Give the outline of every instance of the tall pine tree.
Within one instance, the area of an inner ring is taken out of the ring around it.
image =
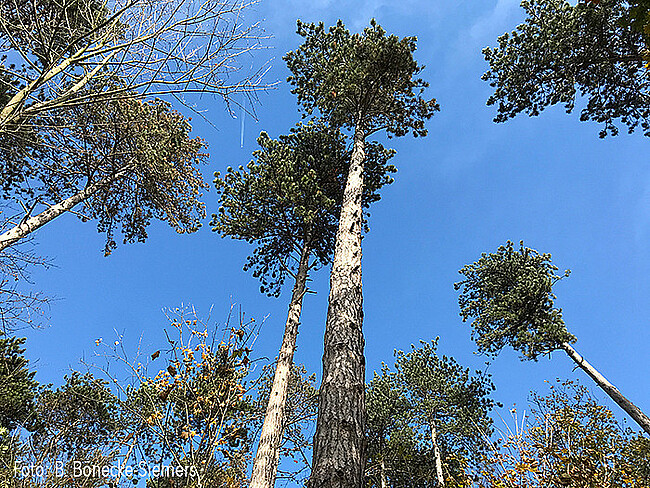
[[[422,95],[428,84],[416,76],[422,69],[413,58],[417,38],[390,36],[373,20],[361,34],[351,34],[341,21],[327,30],[323,24],[306,24],[299,21],[297,33],[305,39],[302,46],[284,56],[292,75],[289,80],[306,114],[319,113],[332,125],[350,130],[353,134],[353,144],[343,197],[330,279],[330,291],[324,345],[323,370],[310,485],[315,488],[344,487],[359,488],[363,482],[364,461],[365,389],[365,369],[362,296],[361,243],[363,222],[362,207],[366,154],[366,138],[377,131],[385,131],[389,136],[403,136],[410,132],[415,136],[426,136],[424,124],[438,109],[437,101],[424,99]]]

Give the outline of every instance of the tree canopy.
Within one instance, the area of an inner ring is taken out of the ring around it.
[[[417,38],[411,37],[401,38],[387,33],[373,18],[369,26],[361,33],[351,34],[341,20],[327,30],[322,22],[308,24],[299,20],[297,33],[306,40],[297,49],[288,53],[284,58],[292,74],[287,80],[294,86],[293,91],[308,116],[317,110],[335,126],[351,128],[359,126],[367,134],[385,129],[389,135],[401,136],[411,132],[416,136],[426,136],[425,122],[440,108],[434,99],[427,100],[421,97],[428,83],[417,76],[423,68],[413,59]]]
[[[225,175],[215,174],[214,182],[220,197],[220,206],[211,223],[215,232],[257,245],[245,265],[245,270],[252,269],[254,276],[260,279],[262,292],[277,297],[288,273],[294,275],[303,246],[307,246],[320,265],[327,265],[332,257],[350,154],[344,136],[337,130],[321,122],[312,121],[306,124],[298,124],[289,134],[273,139],[263,131],[257,141],[261,149],[254,152],[252,161],[236,169],[229,167]],[[396,171],[389,161],[395,153],[378,143],[368,144],[367,182],[363,196],[363,206],[367,209],[371,203],[380,200],[380,188],[393,181],[389,174]]]
[[[228,107],[233,94],[243,90],[249,97],[260,87],[260,72],[248,72],[236,79],[237,57],[258,47],[257,25],[246,25],[238,20],[246,1],[226,0],[198,4],[188,0],[175,0],[171,2],[119,1],[110,5],[92,0],[77,0],[18,2],[12,0],[3,3],[0,19],[0,45],[6,54],[0,61],[0,176],[2,197],[12,199],[20,214],[12,228],[0,235],[0,249],[4,249],[64,212],[74,211],[84,220],[98,220],[98,231],[107,233],[106,255],[116,247],[115,233],[122,233],[124,242],[142,241],[147,237],[146,228],[152,218],[166,221],[178,232],[194,232],[205,215],[201,194],[205,186],[197,166],[205,160],[205,140],[190,136],[190,119],[172,108],[172,103],[196,111],[185,97],[201,92],[221,97]],[[71,210],[79,204],[81,211]]]
[[[562,318],[562,310],[555,307],[552,288],[558,280],[569,275],[569,269],[562,275],[555,274],[558,268],[552,264],[550,254],[540,254],[536,250],[524,247],[523,240],[517,250],[509,240],[505,246],[500,246],[496,253],[483,253],[477,262],[464,266],[459,272],[465,278],[455,284],[455,290],[462,290],[459,298],[460,314],[464,321],[471,320],[472,336],[481,352],[497,355],[504,346],[509,345],[527,359],[536,360],[539,356],[559,349],[564,342],[575,342],[575,337],[569,333]]]
[[[600,137],[617,134],[621,125],[632,132],[639,126],[645,135],[650,135],[650,96],[647,83],[647,51],[643,7],[644,2],[622,2],[615,0],[568,2],[568,0],[525,0],[520,4],[528,17],[513,31],[499,37],[497,46],[484,48],[483,53],[491,68],[482,76],[495,90],[486,103],[497,106],[496,122],[503,122],[521,113],[537,116],[548,106],[562,104],[567,112],[572,112],[576,106],[584,103],[580,116],[581,121],[593,121],[603,125]]]
[[[462,366],[452,357],[437,355],[438,339],[430,342],[421,341],[420,347],[413,346],[409,352],[396,351],[395,371],[391,371],[384,365],[380,374],[375,374],[367,389],[368,431],[368,460],[367,476],[369,486],[426,487],[442,481],[451,486],[468,486],[471,468],[476,468],[486,447],[485,440],[492,434],[492,421],[488,415],[496,403],[490,396],[495,388],[488,374],[478,371],[473,374],[470,369]]]

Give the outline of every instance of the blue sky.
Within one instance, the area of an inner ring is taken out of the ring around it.
[[[469,328],[458,316],[457,294],[453,288],[458,269],[509,239],[552,254],[558,267],[572,269],[572,276],[557,286],[558,301],[570,330],[579,338],[576,348],[642,409],[650,410],[646,373],[650,365],[646,349],[650,334],[650,168],[647,163],[647,142],[640,133],[599,140],[597,124],[579,122],[577,113],[567,116],[561,108],[552,108],[536,119],[523,116],[505,124],[493,124],[494,108],[484,106],[491,88],[479,78],[486,68],[480,50],[522,20],[517,1],[478,2],[380,1],[339,2],[333,1],[264,0],[248,13],[251,19],[262,18],[271,48],[257,53],[257,61],[273,58],[267,81],[281,81],[276,89],[260,95],[256,121],[247,117],[243,149],[240,145],[240,120],[230,117],[219,100],[200,100],[216,129],[196,121],[195,132],[209,141],[210,161],[204,172],[209,181],[213,172],[248,162],[261,129],[274,137],[286,132],[300,118],[285,79],[288,73],[280,58],[301,42],[295,31],[295,20],[334,22],[340,17],[352,29],[359,30],[374,16],[389,33],[418,36],[417,60],[427,66],[423,74],[442,109],[429,124],[428,138],[390,140],[398,170],[395,183],[383,191],[383,199],[371,209],[370,233],[364,240],[363,270],[367,372],[369,380],[383,361],[392,364],[394,351],[440,335],[440,351],[473,368],[483,368],[485,358],[475,355]],[[256,344],[255,355],[274,358],[281,340],[290,292],[288,287],[278,300],[260,295],[258,282],[241,269],[250,248],[246,243],[219,238],[206,224],[196,235],[179,236],[161,222],[151,226],[147,243],[121,246],[108,258],[102,257],[103,239],[92,223],[83,224],[72,216],[63,216],[37,232],[37,251],[52,258],[56,267],[33,275],[39,288],[58,298],[51,308],[51,326],[44,330],[26,330],[28,353],[40,381],[58,383],[64,373],[80,367],[79,359],[94,360],[96,338],[115,341],[115,328],[133,348],[141,337],[144,348],[153,352],[163,344],[166,320],[160,309],[192,303],[204,316],[214,304],[213,318],[223,322],[233,301],[258,320],[268,315]],[[530,390],[546,391],[544,380],[576,377],[591,388],[592,384],[561,352],[535,363],[521,363],[512,351],[506,351],[489,367],[497,388],[494,397],[505,405],[497,414],[505,418],[514,403],[523,411]],[[323,268],[311,284],[318,294],[306,296],[296,361],[320,374],[329,271]],[[205,195],[209,212],[217,210],[215,191]]]

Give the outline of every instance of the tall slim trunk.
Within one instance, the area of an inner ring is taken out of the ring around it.
[[[612,384],[588,362],[568,343],[563,343],[561,347],[577,365],[580,368],[588,374],[606,394],[626,412],[646,433],[650,434],[650,418],[646,415],[635,405],[629,400]]]
[[[380,464],[380,472],[381,488],[389,488],[386,472],[385,463],[383,457],[382,458]]]
[[[323,373],[320,391],[316,432],[314,438],[312,471],[309,483],[310,488],[362,488],[365,459],[365,361],[364,354],[361,255],[362,202],[365,134],[359,126],[355,131],[353,148],[347,181],[345,187],[330,279],[330,291],[324,343]]]
[[[109,184],[117,179],[126,172],[126,167],[114,175],[105,178],[87,187],[68,198],[60,202],[49,207],[42,212],[29,218],[10,229],[0,235],[0,251],[12,245],[62,214],[70,210],[78,204],[91,196],[104,186]]]
[[[282,439],[285,407],[301,312],[303,299],[306,289],[306,283],[309,266],[309,244],[305,243],[303,247],[290,304],[282,343],[279,353],[273,382],[266,411],[259,444],[253,466],[249,488],[272,488],[275,483],[279,458],[279,449]]]
[[[437,438],[437,433],[435,421],[431,421],[431,435],[435,462],[437,482],[437,488],[444,488],[445,482],[443,470],[442,457],[441,452],[438,445]]]

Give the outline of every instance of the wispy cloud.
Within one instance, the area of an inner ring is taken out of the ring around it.
[[[511,25],[510,19],[518,9],[521,0],[497,0],[496,4],[492,10],[479,18],[472,26],[470,30],[470,37],[475,40],[482,40],[486,38],[492,38],[500,33],[507,27]]]

